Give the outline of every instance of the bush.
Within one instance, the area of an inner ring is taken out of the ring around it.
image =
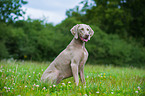
[[[0,41],[0,59],[7,58],[8,58],[9,54],[4,42],[5,41]]]
[[[23,59],[27,60],[44,61],[42,60],[48,61],[52,61],[62,50],[66,48],[70,41],[72,40],[73,36],[70,31],[70,30],[74,25],[82,23],[74,18],[67,18],[61,23],[55,26],[51,24],[44,24],[44,22],[40,20],[33,20],[29,19],[26,21],[18,21],[16,22],[12,25],[7,25],[3,23],[0,23],[0,59],[6,58],[10,58],[11,57],[15,59]],[[99,27],[92,25],[90,25],[94,31],[94,35],[89,42],[86,43],[86,46],[89,53],[89,57],[88,61],[89,63],[100,64],[110,64],[122,66],[132,65],[139,66],[143,65],[145,61],[145,48],[142,46],[133,41],[128,42],[122,39],[117,35],[113,34],[109,34],[109,35],[102,31]]]
[[[131,65],[139,64],[140,66],[144,64],[143,62],[145,62],[145,51],[143,47],[140,47],[136,44],[132,42],[133,43],[129,43],[124,40],[123,40],[117,35],[113,35],[111,34],[109,35],[104,32],[97,27],[96,26],[92,26],[92,28],[94,31],[95,32],[94,35],[90,41],[88,42],[87,47],[90,54],[89,61],[89,62],[93,62],[101,64],[110,64],[122,66]]]
[[[43,24],[43,21],[39,20],[33,20],[29,19],[26,21],[19,21],[15,23],[15,27],[21,28],[23,29],[26,36],[26,38],[22,41],[25,41],[25,43],[23,47],[23,57],[22,59],[24,59],[24,58],[30,60],[30,59],[33,60],[41,61],[42,60],[48,60],[54,56],[53,54],[55,54],[53,49],[50,47],[54,44],[53,41],[54,28],[52,24]]]

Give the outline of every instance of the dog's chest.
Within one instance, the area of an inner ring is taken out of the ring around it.
[[[88,57],[88,53],[86,49],[83,49],[81,58],[80,63],[80,67],[84,65],[86,62]]]
[[[81,47],[75,46],[76,47],[72,46],[67,49],[68,50],[67,53],[70,53],[66,56],[69,57],[70,55],[70,61],[72,60],[76,61],[74,62],[80,65],[82,65],[86,62],[88,55],[88,53],[85,47]]]
[[[86,50],[82,48],[83,49],[77,49],[75,52],[78,57],[80,57],[80,59],[85,58],[83,57],[87,56],[87,51]]]

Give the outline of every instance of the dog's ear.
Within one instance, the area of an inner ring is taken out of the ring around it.
[[[90,31],[89,35],[90,33],[90,37],[92,37],[94,33],[94,32],[90,26],[88,24]]]
[[[71,27],[71,30],[70,30],[72,34],[73,34],[75,39],[78,39],[78,30],[79,24],[75,25],[72,29]]]

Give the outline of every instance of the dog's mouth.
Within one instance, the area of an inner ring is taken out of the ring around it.
[[[81,35],[80,38],[83,42],[87,42],[88,40],[88,36],[85,36],[84,39]]]

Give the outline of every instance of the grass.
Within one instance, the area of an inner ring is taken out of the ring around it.
[[[91,65],[87,64],[85,67],[85,71],[86,85],[79,83],[79,86],[75,86],[73,78],[69,78],[62,81],[60,84],[56,85],[50,85],[42,83],[40,80],[42,74],[45,70],[48,67],[49,63],[44,63],[21,61],[8,60],[4,60],[0,62],[0,82],[1,80],[0,87],[0,96],[51,96],[141,96],[145,95],[145,71],[144,69],[120,67],[109,66],[99,65]]]

